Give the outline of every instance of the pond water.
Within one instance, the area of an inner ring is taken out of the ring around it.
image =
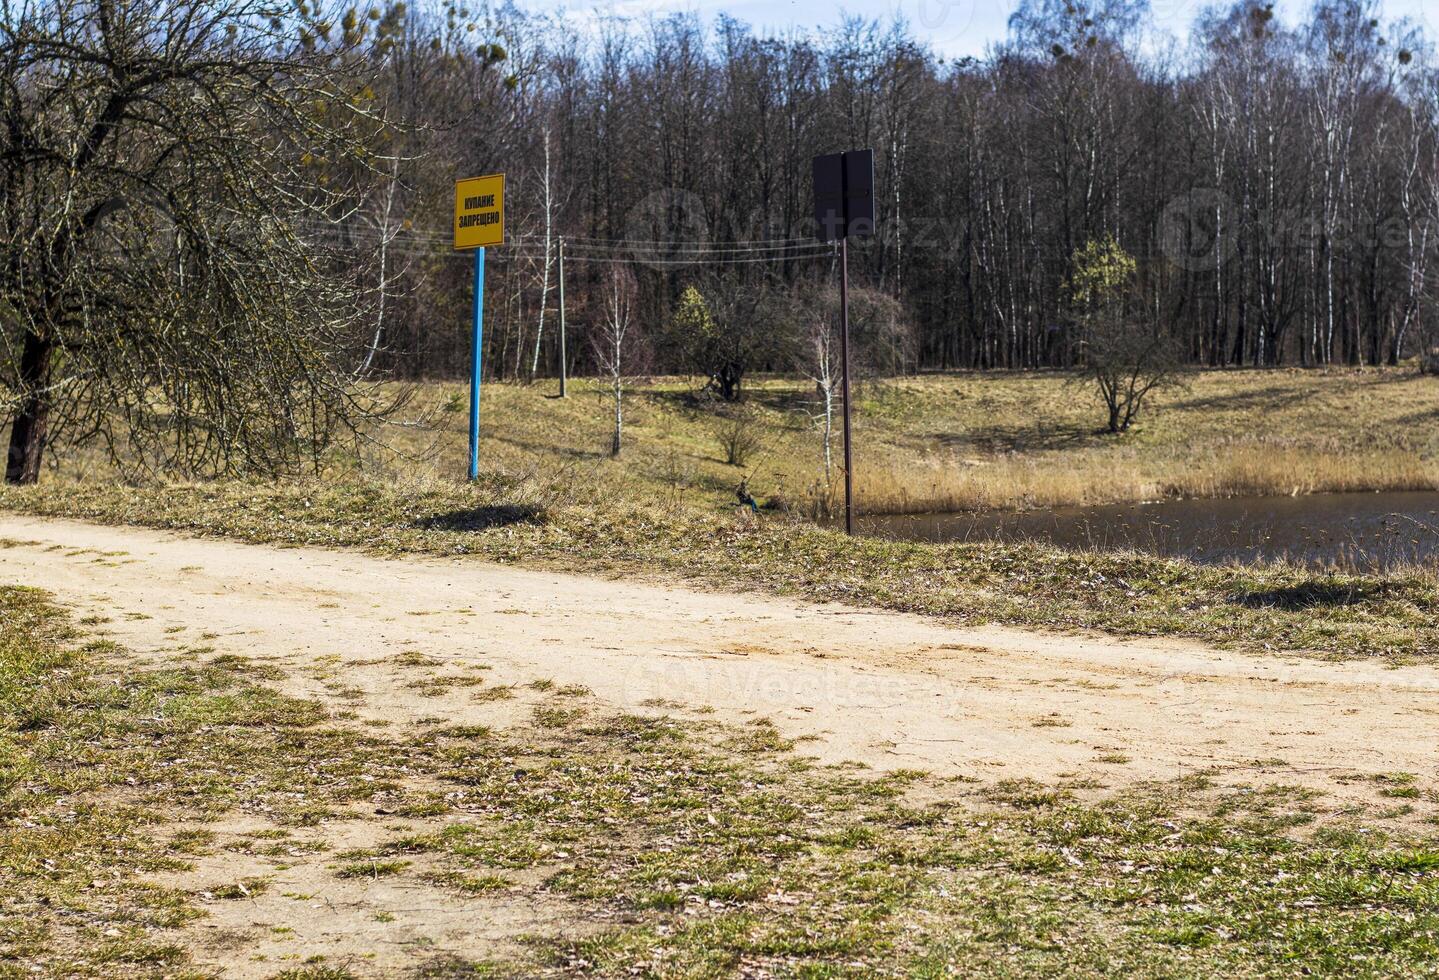
[[[936,514],[862,517],[858,523],[863,533],[898,539],[943,542],[961,541],[1040,542],[1074,549],[1133,550],[1215,564],[1287,560],[1318,568],[1331,567],[1373,571],[1420,563],[1439,568],[1439,492],[1317,495],[1312,496],[1169,501],[1160,503],[981,514]]]

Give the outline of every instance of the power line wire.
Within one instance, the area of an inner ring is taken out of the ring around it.
[[[772,239],[749,241],[709,242],[705,241],[663,242],[656,240],[577,238],[556,235],[549,243],[565,242],[567,257],[575,261],[604,264],[639,264],[654,267],[674,267],[698,264],[750,264],[822,258],[833,254],[833,246],[813,239]],[[392,233],[364,226],[330,230],[351,243],[382,243],[399,250],[426,246],[440,252],[452,244],[450,235],[412,230]],[[535,251],[547,245],[545,239],[530,235],[512,237],[505,251],[497,253],[495,258],[537,258]]]
[[[744,264],[771,263],[793,259],[829,258],[832,253],[828,250],[819,252],[799,253],[788,256],[715,258],[710,261],[702,258],[662,259],[658,258],[577,256],[572,257],[577,261],[604,264],[629,265],[642,265],[668,267],[678,267],[702,264]],[[566,258],[568,262],[572,258],[567,252]]]
[[[622,249],[643,251],[666,250],[723,251],[775,250],[824,244],[813,238],[769,239],[746,241],[717,241],[699,240],[693,241],[578,238],[567,236],[553,236],[549,242],[556,243],[561,240],[568,246],[584,249]],[[451,242],[451,236],[442,233],[406,231],[397,236],[412,240],[445,243]],[[520,245],[544,245],[544,237],[530,235],[516,235],[510,237],[507,244]]]
[[[554,235],[555,238],[564,238],[567,243],[587,242],[605,244],[663,245],[677,243],[676,239],[631,239],[601,238],[596,236],[570,235]],[[718,241],[711,243],[717,245],[758,245],[814,242],[813,238],[790,237],[784,238]],[[519,237],[533,238],[543,241],[542,236],[528,235]]]
[[[608,249],[597,246],[575,246],[575,251],[602,254],[675,255],[778,254],[815,247],[818,243],[812,241],[800,244],[776,246],[713,248],[694,246],[652,247],[647,248],[633,247],[620,247]],[[534,248],[539,246],[521,244],[520,248]],[[566,241],[567,250],[571,249],[570,243]]]

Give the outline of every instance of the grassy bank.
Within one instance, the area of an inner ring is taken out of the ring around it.
[[[611,482],[632,480],[624,464],[605,460],[588,469],[487,475],[477,483],[359,479],[254,485],[241,483],[147,487],[60,483],[0,491],[0,508],[164,528],[270,543],[358,547],[382,554],[464,555],[585,573],[658,575],[731,591],[756,590],[948,617],[959,622],[1195,637],[1215,644],[1428,662],[1439,659],[1439,577],[1419,572],[1384,577],[1326,574],[1294,568],[1207,567],[1135,554],[1076,554],[1030,545],[928,544],[856,539],[783,515],[750,516],[730,506],[695,504],[683,490],[670,497],[644,483],[627,490]]]
[[[1422,973],[1439,953],[1439,860],[1423,828],[1436,811],[1435,788],[1409,774],[1352,774],[1393,788],[1373,810],[1338,812],[1323,794],[1275,787],[1257,790],[1218,772],[1120,791],[1081,782],[953,781],[904,770],[876,778],[852,767],[821,767],[796,754],[765,721],[730,729],[695,717],[611,715],[585,691],[544,683],[479,693],[463,728],[439,718],[379,727],[356,720],[354,694],[287,697],[285,668],[187,647],[158,662],[78,635],[40,592],[0,587],[0,976],[203,976],[219,960],[280,978],[559,976],[1005,976],[1059,973],[1171,976]],[[394,662],[412,681],[442,684],[445,666],[409,652]],[[483,942],[450,933],[449,908],[490,930]]]
[[[1093,395],[1085,385],[1056,376],[966,376],[908,381],[877,395],[865,406],[874,452],[856,469],[863,508],[875,513],[974,510],[1095,505],[1176,498],[1288,495],[1340,492],[1431,490],[1439,488],[1439,384],[1408,372],[1277,372],[1209,372],[1192,375],[1183,388],[1160,392],[1135,430],[1118,437],[1097,431]]]
[[[817,492],[821,444],[809,417],[812,394],[795,382],[755,384],[746,423],[758,441],[744,467],[725,464],[720,436],[730,424],[675,383],[644,386],[630,401],[623,457],[608,459],[608,409],[601,393],[580,383],[565,401],[536,388],[486,387],[482,481],[465,486],[465,402],[457,385],[427,385],[406,418],[351,451],[337,452],[322,476],[302,481],[126,486],[96,457],[75,454],[36,488],[0,488],[0,508],[266,541],[365,548],[387,553],[466,554],[582,572],[623,571],[675,576],[728,590],[756,589],[946,616],[964,622],[1189,636],[1220,644],[1428,661],[1439,656],[1439,577],[1424,567],[1377,577],[1287,568],[1205,568],[1140,555],[1067,553],[1030,545],[925,545],[869,540],[851,542],[794,516],[804,508],[754,518],[738,512],[733,489],[745,475],[762,501],[802,504]],[[1096,433],[1088,391],[1056,376],[959,376],[896,381],[866,387],[859,404],[860,498],[883,509],[1075,503],[1181,494],[1426,487],[1437,471],[1439,384],[1404,373],[1372,372],[1205,373],[1160,400],[1139,430],[1118,439]]]
[[[1181,388],[1159,392],[1135,431],[1116,437],[1100,431],[1102,418],[1092,391],[1081,381],[1057,374],[969,374],[888,380],[860,387],[856,415],[856,484],[861,511],[879,514],[1091,505],[1175,498],[1439,489],[1439,382],[1407,371],[1344,371],[1197,372]],[[797,381],[769,380],[751,384],[743,428],[754,445],[742,466],[727,466],[720,435],[733,429],[718,407],[694,404],[681,381],[640,384],[627,414],[630,468],[658,487],[728,491],[746,474],[760,496],[806,507],[825,492],[822,435],[813,388]],[[592,459],[608,446],[605,406],[599,393],[579,384],[579,394],[563,402],[546,396],[548,389],[495,384],[486,389],[486,460],[509,467]],[[414,416],[434,407],[429,426],[394,433],[387,438],[424,459],[416,473],[444,476],[463,471],[464,405],[459,386],[433,385],[423,390]]]
[[[1189,376],[1184,387],[1157,392],[1136,429],[1119,437],[1102,432],[1098,400],[1085,382],[1059,374],[960,374],[866,382],[856,397],[856,483],[860,508],[870,514],[1092,505],[1183,497],[1307,494],[1329,492],[1432,490],[1439,486],[1439,380],[1405,369],[1371,370],[1199,372]],[[726,503],[743,475],[761,498],[804,508],[826,495],[819,407],[812,385],[797,380],[761,379],[749,383],[747,401],[739,408],[695,400],[690,384],[676,378],[637,383],[626,408],[625,488]],[[578,381],[565,401],[553,397],[553,383],[529,387],[489,382],[484,393],[484,462],[489,469],[512,472],[567,466],[586,477],[608,450],[610,421],[604,393],[588,381]],[[329,465],[331,473],[452,479],[466,472],[467,389],[457,382],[422,385],[397,425],[366,434],[373,442],[337,450]],[[111,469],[92,452],[69,453],[56,474],[61,479],[109,479]],[[722,436],[735,430],[735,414],[750,446],[742,465],[727,465]],[[613,486],[613,473],[598,477]]]

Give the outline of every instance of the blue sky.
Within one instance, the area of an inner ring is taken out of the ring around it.
[[[776,31],[795,26],[812,29],[833,25],[844,14],[886,18],[897,11],[905,17],[916,34],[928,40],[937,52],[948,57],[982,54],[988,45],[1004,37],[1007,20],[1019,0],[844,0],[839,4],[810,0],[607,0],[597,3],[569,0],[558,3],[530,0],[534,8],[562,7],[577,13],[604,10],[631,16],[689,10],[710,18],[723,11],[764,31]],[[1196,14],[1210,0],[1150,0],[1158,24],[1180,36],[1186,34]],[[1409,17],[1428,26],[1431,38],[1439,33],[1432,28],[1439,24],[1439,10],[1426,11],[1436,0],[1384,0],[1383,9],[1388,17]],[[1307,0],[1278,0],[1281,13],[1291,20],[1309,5]]]

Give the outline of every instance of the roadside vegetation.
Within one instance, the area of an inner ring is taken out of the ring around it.
[[[812,763],[763,720],[732,728],[668,705],[642,716],[613,714],[584,690],[537,681],[503,700],[478,698],[463,727],[442,718],[382,727],[358,720],[352,693],[335,702],[284,695],[284,668],[194,648],[139,656],[79,632],[40,591],[2,587],[0,597],[0,976],[203,976],[225,962],[274,977],[591,975],[596,976],[942,976],[1068,972],[1171,976],[1418,973],[1439,953],[1439,863],[1429,826],[1439,809],[1434,787],[1413,774],[1348,774],[1382,789],[1366,807],[1341,809],[1316,790],[1249,786],[1217,770],[1172,783],[1112,788],[1089,781],[962,780]],[[481,945],[445,932],[447,909],[502,932]],[[421,675],[433,665],[414,656],[396,668]]]
[[[856,499],[861,514],[888,514],[1029,509],[1195,498],[1439,489],[1439,384],[1409,368],[1198,372],[1150,395],[1144,420],[1118,436],[1105,431],[1103,401],[1087,379],[1063,373],[971,373],[876,379],[859,384],[855,393]],[[487,382],[484,389],[482,467],[514,474],[569,466],[579,486],[640,486],[709,505],[729,499],[742,476],[774,508],[814,515],[836,503],[837,463],[826,478],[824,398],[812,381],[772,378],[751,381],[739,407],[705,394],[701,378],[632,381],[627,397],[625,459],[600,466],[612,448],[613,412],[609,381],[572,380],[569,399],[554,399],[552,386]],[[331,450],[319,464],[321,474],[457,479],[466,473],[467,386],[459,382],[426,384],[381,396],[408,405],[403,415]],[[60,482],[107,480],[117,475],[102,453],[76,446],[48,474]]]
[[[122,484],[99,461],[81,456],[34,487],[0,489],[0,506],[26,512],[160,527],[274,543],[360,547],[383,553],[465,554],[581,572],[628,572],[681,578],[728,590],[756,589],[945,616],[960,621],[1195,637],[1215,644],[1425,661],[1439,654],[1439,578],[1421,566],[1380,576],[1289,567],[1209,567],[1137,554],[1065,552],[1034,545],[928,544],[848,539],[805,516],[825,502],[809,494],[823,472],[822,435],[805,410],[814,392],[792,381],[755,384],[742,422],[722,419],[678,382],[642,385],[627,398],[625,456],[609,458],[613,422],[605,392],[580,382],[562,402],[539,387],[486,386],[482,480],[463,484],[465,415],[459,385],[432,385],[418,394],[413,424],[389,427],[357,455],[338,456],[313,480]],[[904,506],[1015,506],[1148,498],[1176,492],[1269,492],[1434,488],[1439,449],[1431,425],[1439,395],[1430,379],[1399,372],[1206,373],[1183,389],[1157,392],[1147,420],[1119,438],[1094,432],[1089,391],[1060,376],[946,376],[866,385],[857,401],[860,503]],[[742,479],[770,511],[753,516],[739,506],[734,489]],[[746,466],[729,465],[736,423],[747,427]]]

